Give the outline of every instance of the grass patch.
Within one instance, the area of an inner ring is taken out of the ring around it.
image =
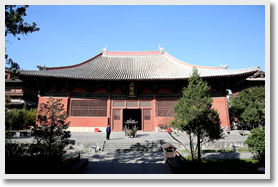
[[[30,129],[23,129],[19,130],[5,130],[5,133],[10,132],[20,132],[25,131],[23,132],[28,131],[33,131]]]
[[[217,149],[213,150],[202,150],[203,153],[214,153],[227,152],[233,152],[233,150],[231,149]]]
[[[212,149],[208,150],[202,150],[202,152],[207,153],[212,153],[227,152],[234,152],[233,149]],[[238,152],[249,152],[248,148],[240,147],[238,148]]]
[[[205,149],[201,151],[203,152],[201,153],[215,153],[230,152],[234,152],[233,149]],[[238,152],[251,152],[247,149],[249,148],[239,147],[238,150]],[[186,154],[191,152],[184,150],[183,150],[178,150],[178,152]]]
[[[202,160],[202,163],[200,164],[193,162],[189,162],[185,163],[185,167],[178,172],[176,173],[191,174],[264,174],[256,169],[262,166],[257,159],[226,159],[218,160],[212,159],[210,160]]]

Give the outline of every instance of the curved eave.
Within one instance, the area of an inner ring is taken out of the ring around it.
[[[258,71],[259,70],[255,70],[253,71],[247,72],[235,74],[221,75],[206,76],[199,76],[202,78],[216,78],[231,77],[237,77],[247,75],[252,74]]]
[[[191,64],[180,60],[176,58],[169,54],[170,53],[165,52],[165,56],[166,56],[172,60],[185,66],[191,67],[192,68],[194,67],[198,69],[205,69],[216,70],[220,70],[223,68],[219,67],[205,66]]]
[[[52,78],[65,79],[76,80],[80,80],[99,81],[162,81],[164,80],[169,81],[182,80],[186,80],[191,77],[182,77],[164,78],[126,78],[120,79],[122,78],[117,79],[113,79],[109,78],[105,79],[106,78],[99,78],[81,77],[70,76],[48,75],[43,75],[35,73],[36,74],[21,73],[18,75],[23,76],[33,77]],[[253,74],[254,73],[258,71],[257,69],[252,71],[235,74],[219,75],[214,75],[204,76],[200,75],[201,78],[209,79],[210,78],[215,78],[232,77],[236,77]]]
[[[53,70],[64,69],[68,69],[73,68],[84,65],[84,64],[88,63],[93,60],[97,58],[103,54],[101,53],[99,53],[99,54],[81,63],[69,66],[52,67],[47,67],[44,69],[49,70]]]

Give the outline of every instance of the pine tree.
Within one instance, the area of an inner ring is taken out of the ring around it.
[[[34,131],[34,138],[37,142],[39,144],[45,145],[47,148],[48,156],[49,158],[62,155],[64,147],[67,145],[68,141],[65,141],[70,138],[70,131],[66,131],[69,126],[70,122],[66,122],[67,116],[67,114],[64,108],[64,105],[60,103],[61,99],[57,99],[49,98],[49,100],[45,103],[41,103],[40,108],[38,115],[38,123]]]
[[[195,161],[197,156],[199,162],[201,162],[201,147],[202,143],[219,139],[222,137],[222,130],[220,126],[220,121],[219,116],[216,110],[212,108],[212,100],[209,94],[210,88],[207,82],[203,81],[200,77],[196,68],[193,68],[193,72],[191,76],[188,81],[188,86],[183,89],[183,96],[178,101],[174,108],[175,113],[174,118],[172,122],[172,126],[180,131],[185,132],[189,135],[190,145],[190,149],[192,160]],[[197,137],[197,143],[194,147],[194,141]]]

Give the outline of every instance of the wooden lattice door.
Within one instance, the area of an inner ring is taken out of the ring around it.
[[[152,131],[153,129],[152,124],[151,113],[151,109],[144,109],[143,112],[143,123],[144,129],[142,130],[147,131]]]
[[[120,109],[113,109],[113,120],[112,118],[113,122],[112,129],[114,131],[122,131],[122,110]]]

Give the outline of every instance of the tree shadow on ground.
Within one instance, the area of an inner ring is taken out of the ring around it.
[[[173,174],[166,164],[160,163],[155,163],[157,164],[151,163],[113,163],[113,164],[105,162],[101,164],[100,164],[93,162],[89,162],[89,165],[80,173],[82,174]],[[125,179],[130,179],[128,175],[127,175]]]
[[[136,136],[132,138],[136,138],[151,136],[148,134],[143,134],[139,133],[141,134],[136,134]]]
[[[82,171],[83,174],[174,174],[243,174],[264,174],[256,169],[260,166],[258,162],[251,160],[240,160],[240,153],[236,152],[229,152],[207,153],[200,164],[196,162],[186,162],[183,168],[179,168],[179,170],[171,169],[164,161],[161,146],[164,143],[162,139],[157,141],[146,141],[143,143],[135,143],[130,146],[129,149],[119,149],[115,151],[107,152],[101,152],[98,154],[91,155],[89,159],[89,166]]]
[[[119,149],[115,151],[107,152],[101,152],[97,154],[92,155],[89,159],[89,164],[87,168],[82,172],[89,174],[89,173],[94,174],[172,174],[172,171],[164,161],[163,156],[159,142],[150,142],[146,141],[145,143],[136,143],[131,145],[129,149]]]

